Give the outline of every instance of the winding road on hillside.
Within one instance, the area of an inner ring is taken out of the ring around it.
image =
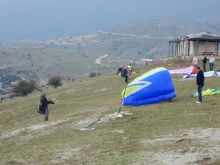
[[[150,38],[163,39],[172,39],[172,37],[154,37],[147,35],[137,35],[133,34],[119,33],[111,32],[103,31],[99,31],[99,33],[103,33],[108,34],[110,33],[114,35],[120,35],[132,37],[146,38]]]
[[[107,57],[109,55],[106,54],[102,56],[101,56],[95,60],[95,63],[101,65],[106,66],[110,66],[108,65],[101,64],[101,59]]]

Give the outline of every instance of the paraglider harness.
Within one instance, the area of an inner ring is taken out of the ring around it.
[[[38,111],[39,114],[43,114],[41,115],[45,114],[46,109],[49,103],[50,104],[54,104],[56,103],[51,100],[48,101],[45,97],[44,99],[41,95],[39,102],[38,103],[37,113]]]
[[[122,78],[123,77],[126,77],[127,73],[127,69],[124,68],[121,73]]]

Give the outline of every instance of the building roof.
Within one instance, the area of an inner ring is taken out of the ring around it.
[[[204,40],[202,39],[207,40],[220,40],[220,35],[214,34],[207,32],[202,32],[194,34],[189,34],[185,36],[190,40]]]
[[[188,40],[193,41],[200,40],[215,41],[220,41],[220,35],[214,34],[207,32],[199,32],[201,33],[189,34],[188,35],[178,38],[179,39],[175,39],[168,41],[172,43],[173,42],[177,42],[181,40]]]

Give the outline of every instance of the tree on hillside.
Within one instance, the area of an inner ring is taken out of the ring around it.
[[[37,85],[35,80],[30,80],[28,83],[26,80],[22,80],[20,81],[19,81],[17,85],[16,85],[12,88],[12,92],[19,96],[19,95],[23,96],[27,96],[28,94],[32,93],[34,89],[40,90],[39,89]]]
[[[97,76],[96,72],[91,71],[89,74],[89,76],[90,78],[95,77]]]
[[[63,85],[61,84],[62,78],[59,76],[51,76],[53,77],[49,78],[47,85],[55,86],[54,87],[54,88],[58,88],[56,87]]]
[[[98,76],[102,75],[100,74],[102,73],[97,73],[93,71],[92,70],[89,74],[89,75],[90,78]]]

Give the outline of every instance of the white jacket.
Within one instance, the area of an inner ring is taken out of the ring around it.
[[[215,58],[214,57],[210,57],[210,59],[209,63],[214,63],[215,62]]]
[[[198,60],[197,57],[193,57],[192,65],[197,65],[198,64]]]

